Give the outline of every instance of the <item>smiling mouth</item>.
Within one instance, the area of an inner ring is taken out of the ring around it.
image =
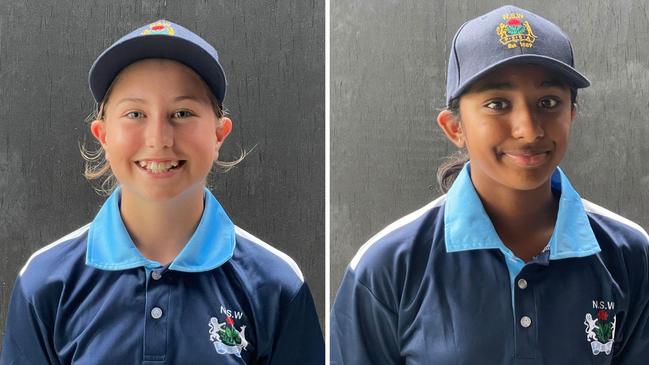
[[[150,173],[156,174],[160,174],[168,172],[177,169],[181,167],[185,164],[186,160],[178,160],[156,161],[149,161],[141,160],[134,163],[141,169]]]
[[[548,159],[550,155],[550,151],[542,151],[538,152],[528,151],[522,152],[506,152],[502,154],[512,160],[519,165],[526,167],[534,167],[542,164]]]

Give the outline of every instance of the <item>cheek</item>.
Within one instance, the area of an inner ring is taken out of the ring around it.
[[[554,121],[548,121],[546,129],[546,133],[550,135],[554,140],[558,142],[565,143],[569,139],[572,125],[572,122],[568,113],[559,119]]]
[[[215,131],[209,128],[195,128],[181,131],[177,131],[183,135],[178,135],[176,136],[182,138],[186,147],[192,149],[195,153],[203,158],[211,160],[216,158],[218,154],[218,146],[216,142]]]
[[[510,137],[511,133],[509,126],[501,121],[493,120],[485,120],[481,122],[474,122],[471,124],[465,124],[463,128],[467,150],[472,151],[483,151],[492,150]]]
[[[129,128],[121,126],[112,126],[106,129],[106,143],[105,147],[106,155],[106,159],[110,161],[118,159],[122,156],[127,156],[135,151],[140,147],[138,141],[140,138],[140,133],[133,128]]]

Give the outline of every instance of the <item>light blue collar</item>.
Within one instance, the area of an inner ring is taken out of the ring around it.
[[[470,177],[470,167],[468,162],[461,171],[448,193],[445,205],[444,219],[445,229],[445,241],[447,252],[452,252],[481,249],[500,249],[508,259],[515,259],[514,253],[502,243],[475,190]],[[579,195],[574,189],[561,169],[557,167],[553,173],[551,179],[551,188],[560,192],[559,208],[555,227],[549,242],[549,260],[588,256],[601,251],[590,224]]]
[[[91,224],[89,229],[87,243],[86,264],[103,270],[123,270],[143,266],[148,269],[162,267],[160,263],[143,257],[134,244],[125,227],[121,217],[119,205],[122,193],[118,187],[106,201]],[[233,224],[221,206],[209,190],[205,188],[204,199],[204,210],[200,221],[194,233],[183,249],[170,265],[168,269],[189,272],[208,271],[221,265],[232,257],[235,246],[235,233]]]

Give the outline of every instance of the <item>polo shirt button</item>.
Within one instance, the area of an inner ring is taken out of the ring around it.
[[[158,280],[163,276],[157,271],[152,271],[151,276],[153,280]]]
[[[530,317],[528,316],[524,316],[520,318],[520,323],[522,327],[527,328],[531,326],[532,321]]]
[[[155,307],[151,310],[151,314],[152,318],[157,319],[161,318],[163,313],[161,308],[157,307]]]
[[[519,279],[517,283],[518,287],[521,289],[526,289],[528,285],[527,281],[524,279]]]

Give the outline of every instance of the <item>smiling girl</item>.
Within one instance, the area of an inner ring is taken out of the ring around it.
[[[98,155],[91,157],[87,177],[115,179],[114,190],[91,223],[36,252],[21,271],[14,287],[0,364],[324,364],[324,344],[310,292],[296,263],[286,255],[234,225],[206,186],[207,176],[218,159],[220,148],[232,130],[232,121],[224,115],[222,104],[227,86],[216,50],[197,35],[179,25],[161,20],[131,32],[104,51],[94,63],[89,76],[90,87],[99,108],[90,130],[102,147]]]
[[[461,150],[438,170],[439,183],[446,194],[417,211],[393,223],[363,245],[349,265],[331,312],[331,356],[333,364],[645,364],[649,356],[649,236],[640,226],[601,207],[580,198],[559,166],[565,154],[576,111],[577,90],[591,85],[575,68],[570,40],[555,24],[524,9],[507,5],[463,24],[452,41],[447,83],[447,107],[437,116],[437,123],[449,140]]]

